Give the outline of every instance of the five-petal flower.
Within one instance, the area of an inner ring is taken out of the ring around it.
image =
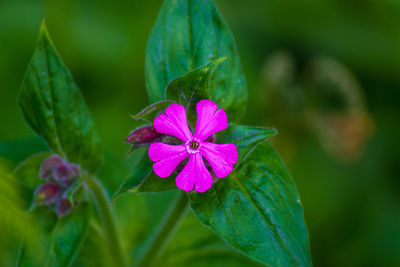
[[[188,191],[196,190],[198,192],[206,192],[212,185],[213,179],[204,162],[203,157],[207,160],[215,174],[219,178],[226,177],[232,170],[238,158],[237,150],[235,145],[231,143],[225,144],[217,144],[204,141],[216,132],[226,129],[228,125],[227,115],[223,109],[217,110],[217,105],[213,102],[209,100],[203,100],[198,102],[196,108],[197,116],[196,129],[193,135],[188,127],[185,109],[183,105],[171,104],[164,113],[155,118],[153,125],[159,133],[173,136],[180,139],[185,144],[177,145],[171,145],[159,142],[151,144],[149,148],[149,156],[151,160],[155,162],[153,165],[154,172],[160,177],[164,178],[170,176],[180,162],[189,157],[188,161],[186,165],[176,178],[176,183],[177,187],[183,190]]]

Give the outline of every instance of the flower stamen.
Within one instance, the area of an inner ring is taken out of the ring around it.
[[[200,146],[201,148],[201,143],[200,141],[196,139],[193,139],[186,142],[186,148],[188,152],[188,153],[193,154],[199,152]]]
[[[193,141],[190,143],[190,147],[195,150],[196,149],[200,148],[199,147],[199,143],[197,141]]]

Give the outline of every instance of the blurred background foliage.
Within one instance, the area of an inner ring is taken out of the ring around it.
[[[250,125],[274,126],[280,134],[273,138],[273,143],[290,168],[301,195],[310,234],[312,255],[315,266],[400,266],[400,159],[399,155],[400,79],[400,1],[392,0],[288,0],[284,1],[262,0],[217,0],[217,5],[236,37],[249,88],[249,107],[243,122]],[[161,4],[162,0],[84,0],[0,0],[0,161],[4,171],[11,170],[22,160],[33,153],[47,149],[25,124],[16,102],[23,76],[32,53],[42,18],[46,19],[48,28],[59,51],[83,93],[93,115],[105,148],[106,162],[99,174],[110,195],[115,191],[137,161],[137,153],[125,160],[129,146],[122,141],[134,126],[128,114],[135,114],[148,104],[144,83],[144,58],[147,39]],[[145,243],[174,196],[173,191],[160,194],[129,195],[120,199],[113,205],[124,241],[125,249],[134,257]],[[164,259],[166,264],[181,266],[194,261],[200,266],[210,265],[221,266],[232,257],[228,248],[190,214],[167,250],[169,257]],[[94,254],[108,257],[102,242],[102,231],[95,220],[88,231],[93,234],[86,242],[76,264],[80,266],[93,264]],[[19,226],[3,218],[3,204],[0,222],[0,265],[10,264],[15,244],[4,242],[9,225]],[[2,181],[0,193],[18,206],[14,191]],[[227,251],[210,262],[202,262],[200,255],[211,255],[216,250]],[[7,214],[16,214],[15,220],[22,220],[18,211],[10,210]],[[249,262],[237,254],[236,264]],[[99,260],[98,266],[106,266],[110,259]]]

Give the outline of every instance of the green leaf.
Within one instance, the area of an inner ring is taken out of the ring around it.
[[[22,86],[19,99],[19,103],[26,121],[34,131],[46,141],[53,151],[67,158],[70,162],[74,162],[79,164],[90,172],[95,172],[102,162],[102,150],[100,140],[95,130],[94,123],[86,106],[83,98],[79,90],[75,84],[70,73],[64,64],[54,46],[47,31],[44,22],[41,27],[36,47],[25,76]]]
[[[29,224],[29,217],[26,211],[27,206],[24,200],[21,196],[25,196],[25,194],[29,194],[21,184],[17,183],[15,179],[5,170],[0,162],[0,212],[1,216],[0,223],[0,266],[6,260],[7,262],[7,256],[6,248],[11,248],[14,243],[18,244],[20,240],[25,239],[27,243],[31,246],[35,245],[35,241],[37,238],[37,228],[33,225]]]
[[[35,154],[29,157],[18,165],[16,169],[14,170],[13,175],[17,181],[27,187],[33,193],[36,188],[42,184],[46,182],[39,177],[39,172],[41,164],[44,160],[50,157],[53,154],[49,152],[44,152],[42,153]]]
[[[206,65],[196,69],[181,76],[173,80],[167,85],[166,92],[166,98],[172,100],[177,101],[177,103],[181,104],[186,106],[188,120],[194,125],[196,117],[196,103],[203,99],[210,99],[213,94],[214,84],[212,80],[215,77],[216,69],[220,63],[227,58],[222,58],[211,62]]]
[[[247,155],[255,146],[273,136],[278,132],[275,129],[262,127],[245,126],[233,124],[230,124],[227,129],[217,134],[217,143],[233,143],[236,145],[238,152],[238,160],[235,166],[240,165]]]
[[[247,102],[247,90],[245,80],[233,36],[221,17],[212,0],[165,0],[148,41],[146,55],[146,85],[151,104],[165,99],[165,89],[170,81],[219,58],[227,57],[227,60],[218,69],[215,76],[215,84],[213,93],[210,98],[228,113],[231,121],[238,121],[245,111]]]
[[[165,100],[153,104],[149,106],[144,109],[139,113],[135,115],[131,115],[132,118],[136,120],[140,119],[152,122],[159,113],[164,111],[167,107],[171,105],[173,102],[169,100]]]
[[[78,206],[75,206],[68,215],[62,218],[57,218],[56,213],[51,212],[45,207],[40,207],[34,210],[32,213],[36,225],[40,228],[42,236],[41,236],[39,245],[41,254],[35,253],[38,250],[29,247],[23,246],[18,261],[18,266],[70,266],[75,259],[86,236],[90,218],[90,207],[88,203],[82,203]]]
[[[49,149],[40,137],[34,135],[26,139],[19,139],[12,141],[0,141],[0,157],[3,157],[10,161],[12,161],[15,165],[19,163],[31,155],[43,151],[48,151]]]
[[[203,223],[209,226],[224,240],[233,247],[250,257],[272,266],[311,266],[308,237],[307,230],[304,221],[300,199],[294,183],[286,167],[280,158],[268,143],[261,143],[247,157],[246,161],[239,165],[228,177],[218,180],[209,191],[202,193],[190,193],[189,196],[192,208]]]
[[[89,226],[87,236],[74,264],[74,266],[89,266],[104,267],[113,266],[113,263],[109,248],[107,245],[108,244],[104,237],[105,234],[100,224],[92,220]],[[93,257],[94,254],[97,257]]]
[[[113,196],[113,202],[119,197],[124,194],[129,192],[134,193],[159,192],[174,189],[176,188],[175,179],[171,176],[167,178],[161,178],[157,176],[154,172],[152,167],[153,163],[148,157],[146,153],[142,158],[129,176],[124,182],[119,189]]]

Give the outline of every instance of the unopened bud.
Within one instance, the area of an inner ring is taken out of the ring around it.
[[[130,144],[137,146],[148,145],[154,142],[161,140],[161,139],[164,135],[157,132],[153,126],[151,125],[147,125],[149,126],[144,126],[134,130],[130,134],[126,139],[125,141]]]
[[[72,204],[70,200],[66,197],[62,197],[59,201],[56,206],[56,211],[59,217],[62,217],[68,214],[70,211],[72,207]]]
[[[70,176],[73,180],[74,179],[78,178],[81,174],[81,170],[79,165],[73,164],[71,164],[69,165],[70,169]]]
[[[58,198],[60,194],[61,190],[60,186],[54,183],[45,183],[47,184],[40,185],[36,190],[34,198],[37,203],[48,205],[55,203]]]
[[[65,187],[67,187],[71,185],[80,175],[80,167],[75,164],[71,164],[63,163],[59,165],[53,170],[53,176],[56,181],[60,183]]]
[[[48,158],[43,161],[40,168],[39,175],[40,177],[46,180],[50,179],[53,173],[53,170],[58,166],[64,162],[62,158],[58,155],[54,155]]]
[[[58,181],[67,180],[69,175],[70,169],[69,171],[69,166],[66,164],[64,163],[57,166],[57,167],[53,169],[53,176],[56,181]]]

